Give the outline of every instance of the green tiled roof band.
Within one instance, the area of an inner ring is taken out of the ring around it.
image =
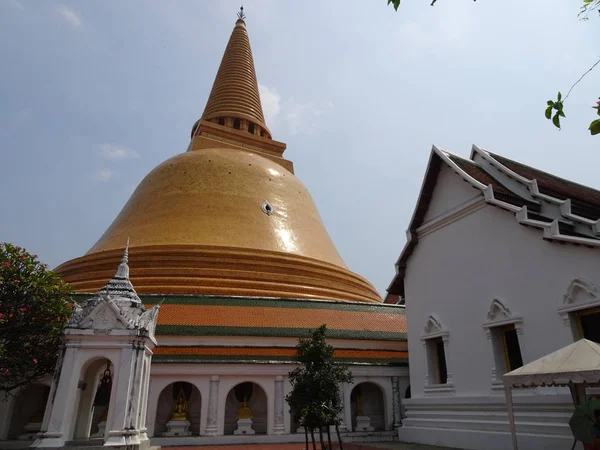
[[[158,325],[156,328],[156,334],[159,339],[161,335],[204,336],[250,336],[273,337],[309,337],[311,333],[315,329],[294,328],[254,327],[205,326],[178,325]],[[327,338],[355,339],[362,340],[406,340],[406,333],[400,332],[364,331],[366,330],[348,330],[328,329]]]

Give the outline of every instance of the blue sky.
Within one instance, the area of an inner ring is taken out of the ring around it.
[[[579,1],[549,0],[440,0],[431,8],[428,0],[405,0],[397,13],[382,0],[302,1],[255,0],[243,2],[267,121],[275,139],[288,143],[287,158],[295,162],[296,175],[306,184],[337,247],[349,267],[367,278],[383,293],[394,273],[394,263],[405,243],[405,231],[413,211],[432,144],[467,157],[472,144],[599,189],[600,138],[590,137],[586,129],[594,114],[600,69],[583,80],[568,99],[563,131],[555,131],[543,116],[544,102],[569,86],[599,58],[598,18],[583,23],[576,18]],[[186,149],[192,124],[200,117],[239,8],[239,1],[56,1],[0,0],[0,240],[22,245],[52,266],[85,253],[107,228],[142,178],[160,162]]]

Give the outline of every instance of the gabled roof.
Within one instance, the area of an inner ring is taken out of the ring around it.
[[[407,243],[396,263],[396,274],[389,286],[386,302],[396,303],[398,296],[404,297],[404,275],[408,261],[418,242],[417,229],[422,226],[433,195],[441,167],[445,164],[474,188],[479,190],[485,202],[512,213],[519,224],[533,227],[543,230],[542,238],[549,241],[556,241],[593,247],[600,246],[600,191],[572,182],[473,146],[470,159],[462,158],[433,146],[426,172],[415,210],[407,231]]]

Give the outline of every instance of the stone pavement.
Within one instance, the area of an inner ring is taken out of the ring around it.
[[[237,445],[194,446],[178,447],[161,447],[166,450],[305,450],[305,445],[302,443],[294,443],[290,444],[259,444]],[[393,450],[460,450],[444,447],[431,446],[418,444],[396,443],[364,444],[354,443],[343,443],[344,450],[380,450],[384,449]],[[333,443],[333,450],[339,450],[337,443]],[[320,449],[320,445],[317,443],[317,449]],[[312,444],[308,449],[312,450]]]

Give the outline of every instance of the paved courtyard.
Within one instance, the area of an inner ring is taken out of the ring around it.
[[[174,450],[264,450],[305,450],[305,445],[301,443],[293,443],[289,444],[259,444],[237,445],[194,446],[178,447],[163,447],[163,449]],[[353,443],[343,443],[344,450],[379,450],[383,449],[394,450],[461,450],[459,449],[452,449],[445,447],[430,446],[417,444],[395,443],[365,444]],[[334,442],[333,449],[338,450],[339,446]],[[320,445],[317,443],[317,449],[320,449]],[[312,450],[312,444],[308,449]]]

